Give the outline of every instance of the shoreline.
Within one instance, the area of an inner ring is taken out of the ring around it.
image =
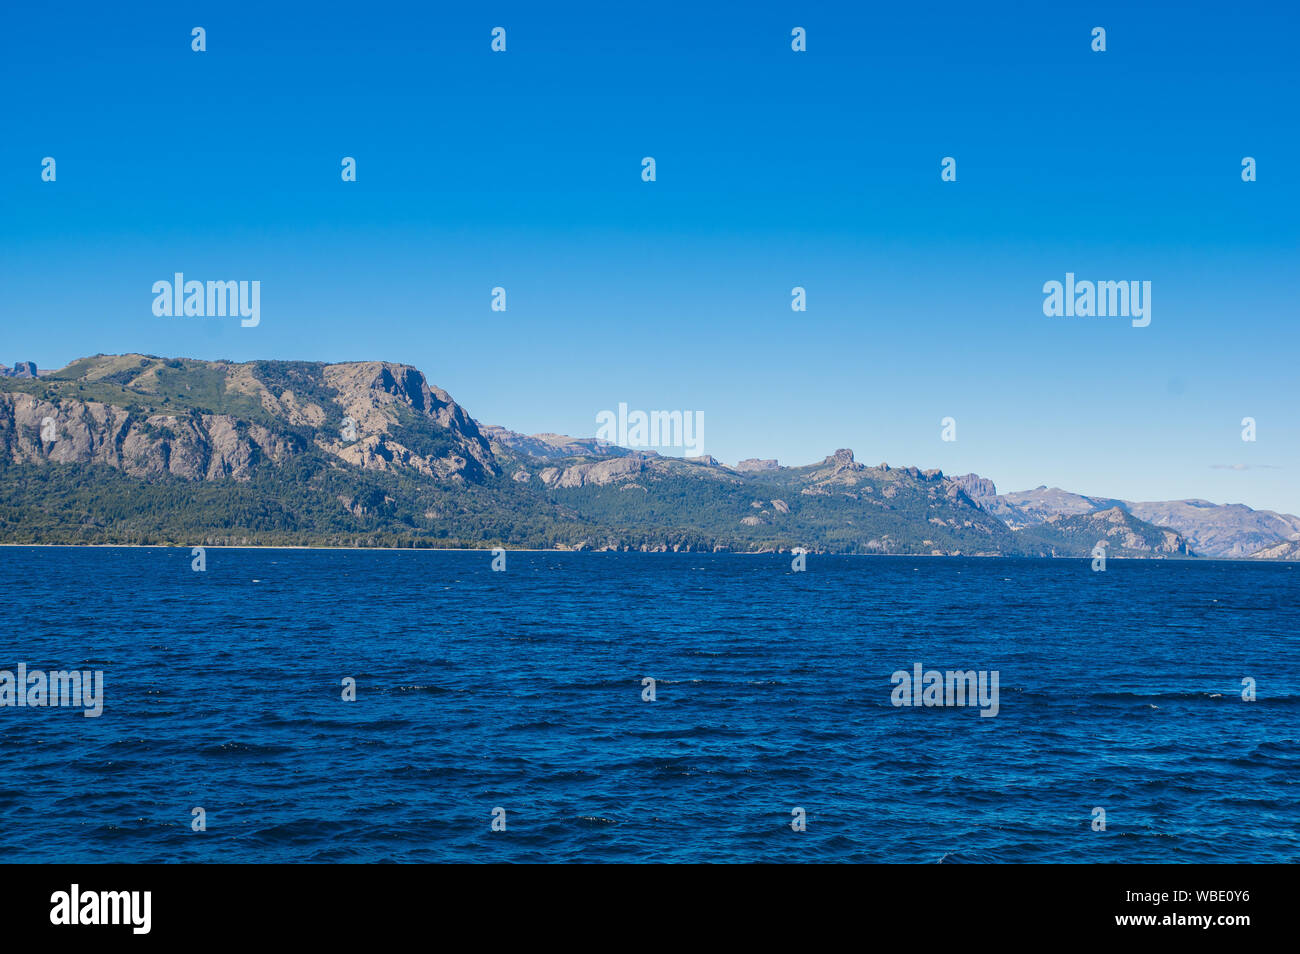
[[[425,552],[491,553],[495,546],[461,548],[441,547],[366,547],[310,545],[121,544],[66,544],[0,543],[0,548],[128,549],[168,549],[191,550],[196,546],[217,550],[285,550]],[[724,555],[749,556],[779,556],[792,554],[792,550],[750,551],[691,551],[502,547],[507,553],[640,554],[699,556]],[[930,560],[962,559],[1005,560],[1091,560],[1090,556],[1041,556],[1009,555],[873,553],[845,553],[808,551],[808,556],[923,559]],[[1300,562],[1293,560],[1254,560],[1249,557],[1168,556],[1164,557],[1111,557],[1107,559],[1128,562],[1179,562],[1206,563],[1211,562],[1242,563],[1254,565],[1292,565]]]

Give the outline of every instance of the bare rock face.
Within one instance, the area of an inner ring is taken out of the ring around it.
[[[430,386],[422,373],[413,367],[385,362],[359,362],[324,366],[326,383],[337,391],[339,403],[346,415],[352,418],[362,439],[358,445],[337,441],[322,447],[348,461],[366,468],[385,469],[397,466],[410,466],[427,475],[449,476],[495,474],[495,460],[488,442],[469,415],[442,389]],[[413,415],[421,416],[444,429],[463,451],[436,458],[423,457],[389,435],[401,425],[400,408]]]
[[[19,361],[11,368],[0,364],[0,377],[10,377],[30,379],[38,377],[39,373],[34,362],[26,361]]]
[[[635,456],[608,459],[596,462],[577,464],[561,469],[553,467],[546,468],[538,475],[547,487],[570,488],[582,487],[589,484],[598,486],[610,484],[622,479],[630,478],[644,471],[646,467],[645,459]]]
[[[752,458],[740,461],[736,466],[736,470],[742,472],[755,471],[774,470],[779,467],[777,459],[756,459]]]
[[[323,372],[326,382],[339,393],[339,401],[346,414],[354,418],[360,430],[377,433],[385,432],[396,420],[387,412],[397,405],[401,405],[431,418],[442,426],[481,438],[476,426],[446,392],[429,386],[422,373],[410,366],[381,362],[358,362],[326,365]]]
[[[296,451],[290,441],[257,424],[241,426],[229,415],[134,415],[122,408],[95,402],[67,400],[47,401],[22,393],[0,393],[0,453],[14,463],[88,463],[109,465],[139,478],[169,474],[191,481],[227,477],[246,481],[259,461],[284,462]],[[53,435],[53,440],[44,439],[43,433]],[[44,423],[52,420],[52,431]]]
[[[1250,554],[1251,559],[1287,560],[1291,561],[1300,560],[1300,541],[1291,540],[1265,547]]]
[[[93,462],[122,467],[118,444],[128,431],[129,415],[123,410],[95,403],[45,401],[26,394],[13,393],[0,395],[0,435],[7,459],[19,463],[48,461],[59,462]],[[46,418],[53,421],[55,441],[47,440],[43,434]]]
[[[997,493],[996,486],[992,480],[973,474],[968,474],[948,478],[951,482],[972,500],[977,502],[982,499],[995,497]]]
[[[431,478],[464,479],[465,473],[477,470],[477,462],[458,454],[452,453],[441,456],[424,456],[416,453],[398,441],[379,435],[370,435],[350,444],[318,445],[346,462],[367,470],[410,470]]]
[[[855,487],[865,479],[866,466],[856,461],[852,450],[840,449],[816,465],[809,475],[810,487],[800,492],[807,493],[810,489],[813,493],[840,492],[841,487]]]
[[[21,391],[0,392],[0,452],[15,462],[101,463],[140,477],[171,475],[193,480],[230,478],[245,480],[262,464],[279,464],[314,440],[317,448],[364,469],[408,469],[432,478],[473,479],[496,474],[493,453],[473,420],[443,390],[431,387],[419,371],[407,365],[377,362],[263,368],[261,363],[202,362],[131,354],[80,359],[69,366],[71,375],[53,377],[51,388],[100,390],[93,396],[39,398]],[[357,433],[350,436],[324,428],[326,420],[351,417]],[[191,380],[213,404],[190,401]],[[55,439],[42,439],[42,424],[50,418],[54,428]],[[102,398],[107,381],[114,396]],[[315,437],[305,437],[303,429],[314,429]]]
[[[594,438],[577,438],[551,433],[524,435],[496,425],[479,425],[479,430],[488,441],[496,443],[510,451],[541,459],[559,459],[586,456],[620,456],[633,453],[628,449]],[[654,451],[639,451],[642,455],[659,456]]]
[[[840,449],[825,459],[820,466],[821,470],[817,475],[819,480],[823,482],[833,481],[844,476],[856,474],[866,469],[865,465],[856,462],[852,449]]]

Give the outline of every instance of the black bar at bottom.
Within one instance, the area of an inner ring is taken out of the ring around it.
[[[55,941],[61,933],[77,940],[272,940],[369,941],[458,924],[485,937],[535,933],[582,935],[597,928],[623,929],[650,942],[670,924],[706,924],[735,938],[772,931],[848,929],[859,936],[911,932],[944,945],[1019,929],[1083,937],[1202,938],[1221,944],[1247,939],[1256,931],[1285,931],[1292,915],[1282,913],[1296,869],[1286,866],[909,866],[831,867],[812,876],[765,867],[647,866],[635,870],[602,870],[596,883],[585,867],[521,871],[521,867],[460,866],[454,871],[428,866],[93,866],[3,866],[0,917],[7,940],[29,937]]]

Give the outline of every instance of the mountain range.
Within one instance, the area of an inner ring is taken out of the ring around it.
[[[1258,511],[1241,504],[1218,505],[1202,499],[1148,502],[1132,502],[1113,498],[1095,497],[1042,486],[1032,490],[999,494],[992,482],[973,474],[954,478],[978,506],[1002,520],[1015,531],[1073,518],[1118,510],[1153,525],[1170,528],[1182,534],[1192,549],[1199,555],[1223,558],[1280,556],[1300,550],[1300,517],[1264,510]]]
[[[991,481],[973,474],[949,478],[937,470],[862,464],[845,448],[803,467],[754,458],[729,467],[709,456],[685,459],[557,434],[526,435],[478,422],[413,366],[388,362],[207,361],[128,354],[83,357],[58,370],[0,378],[0,543],[292,545],[773,551],[946,555],[1086,556],[1104,539],[1110,556],[1300,558],[1300,517],[1196,500],[1138,504],[1044,488],[1000,495]]]

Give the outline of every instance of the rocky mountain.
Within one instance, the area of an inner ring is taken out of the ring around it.
[[[1133,502],[1110,498],[1089,496],[1041,486],[1032,490],[999,494],[991,481],[972,474],[954,479],[968,489],[968,495],[985,511],[998,517],[1014,530],[1020,531],[1043,526],[1059,518],[1096,515],[1117,509],[1147,524],[1176,531],[1198,555],[1225,558],[1252,556],[1279,558],[1293,549],[1286,545],[1300,541],[1300,517],[1268,511],[1257,511],[1240,504],[1217,505],[1200,499],[1157,502]],[[1042,535],[1030,532],[1029,539]]]
[[[973,474],[968,474],[950,478],[955,483],[974,501],[978,503],[988,498],[996,496],[997,491],[993,481]]]
[[[682,459],[554,434],[523,435],[501,427],[481,425],[417,369],[394,362],[212,362],[128,354],[82,358],[58,371],[0,381],[0,542],[12,542],[560,547],[601,549],[774,551],[802,547],[814,552],[949,555],[1046,555],[1087,557],[1099,539],[1111,541],[1111,556],[1181,557],[1193,551],[1178,531],[1154,526],[1129,509],[1070,503],[1076,513],[1053,512],[1045,502],[997,495],[992,483],[971,475],[951,480],[936,470],[863,464],[846,448],[804,467],[780,466],[776,460],[749,460],[731,469],[711,457]]]
[[[490,441],[508,451],[542,459],[558,459],[583,456],[625,456],[637,452],[594,438],[573,438],[563,435],[547,433],[532,435],[524,435],[496,425],[480,425],[480,431]],[[639,452],[651,456],[658,456],[654,451]]]
[[[431,388],[415,368],[381,362],[325,365],[310,369],[282,363],[226,364],[125,355],[81,360],[20,390],[0,391],[0,451],[10,463],[104,464],[136,477],[169,475],[191,480],[248,479],[258,465],[281,464],[315,450],[368,471],[407,467],[428,477],[478,477],[494,472],[495,457],[476,425],[441,389]],[[436,426],[437,438],[432,443],[417,422]]]
[[[1039,542],[1051,556],[1076,554],[1081,547],[1092,548],[1105,541],[1107,556],[1129,557],[1138,556],[1191,556],[1194,552],[1179,532],[1146,523],[1119,507],[1114,507],[1082,514],[1056,514],[1036,525],[1025,528],[1021,535],[1023,540]]]
[[[1291,540],[1264,547],[1250,554],[1250,559],[1273,560],[1286,560],[1291,561],[1300,560],[1300,541]]]
[[[1126,510],[1143,520],[1178,530],[1186,536],[1199,553],[1219,557],[1255,556],[1280,544],[1294,544],[1300,540],[1300,517],[1268,511],[1258,511],[1241,504],[1217,505],[1205,500],[1191,499],[1175,501],[1127,503]]]
[[[0,377],[35,378],[39,376],[39,372],[34,362],[26,361],[16,362],[12,369],[0,363]]]
[[[1076,516],[1111,508],[1120,505],[1121,501],[1086,496],[1043,486],[1027,491],[998,494],[992,481],[972,475],[965,475],[957,480],[975,489],[972,499],[988,512],[997,516],[1015,530],[1040,524],[1054,516]]]

